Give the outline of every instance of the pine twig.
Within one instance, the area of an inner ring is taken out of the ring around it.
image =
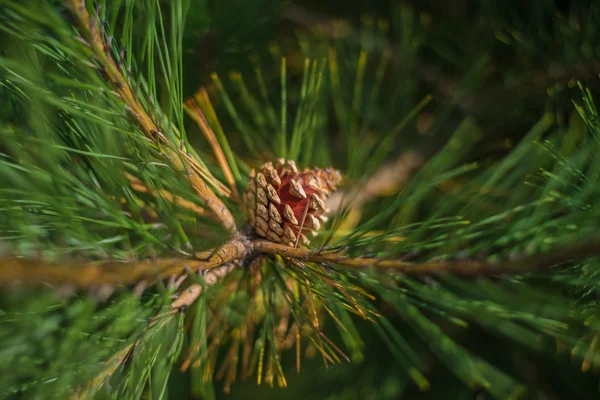
[[[178,296],[171,304],[171,308],[176,309],[184,309],[192,305],[203,292],[204,286],[200,284],[192,284],[182,292]],[[224,279],[236,267],[237,263],[234,261],[203,271],[203,276],[206,286],[213,286]]]
[[[255,251],[268,254],[277,254],[284,257],[292,257],[308,262],[336,264],[342,266],[363,269],[373,268],[393,270],[407,275],[418,276],[441,274],[449,274],[458,276],[469,277],[488,275],[515,274],[531,272],[538,270],[548,269],[567,262],[600,256],[600,240],[598,240],[543,254],[496,261],[478,260],[460,260],[417,263],[410,263],[399,260],[360,257],[354,258],[335,253],[329,253],[306,249],[301,249],[274,243],[264,240],[256,240],[252,242],[252,247]]]
[[[479,260],[460,260],[413,263],[392,259],[358,257],[354,258],[337,253],[330,253],[319,250],[302,249],[262,240],[249,241],[241,235],[236,235],[232,239],[214,251],[204,260],[184,258],[164,258],[153,260],[144,260],[134,263],[106,262],[97,262],[80,265],[46,264],[31,260],[11,258],[0,260],[0,284],[21,282],[30,284],[43,282],[50,283],[64,283],[86,288],[104,285],[131,284],[145,280],[154,280],[175,275],[180,275],[189,270],[201,273],[208,285],[212,285],[224,278],[233,268],[231,264],[242,264],[250,254],[278,255],[308,262],[332,264],[359,269],[377,268],[383,270],[391,270],[411,276],[420,276],[446,274],[468,277],[524,273],[547,269],[568,262],[600,256],[600,239],[543,254],[495,261]]]
[[[35,260],[15,258],[0,259],[0,283],[12,283],[21,282],[29,284],[40,283],[67,284],[76,286],[80,288],[90,288],[104,285],[131,284],[147,280],[153,281],[175,275],[180,275],[188,271],[201,272],[208,284],[214,284],[219,279],[223,279],[220,275],[231,270],[216,268],[244,259],[250,253],[251,248],[247,241],[239,236],[235,235],[232,239],[214,251],[204,260],[185,258],[161,258],[153,260],[143,260],[133,263],[128,263],[111,261],[93,262],[81,265],[51,264],[42,263]]]
[[[136,283],[142,280],[155,280],[181,273],[187,269],[194,271],[205,270],[219,265],[214,263],[184,258],[162,258],[154,260],[143,260],[136,262],[96,262],[81,264],[51,264],[27,259],[9,258],[0,261],[0,283],[11,283],[20,282],[28,284],[40,283],[63,284],[73,285],[80,288],[88,288],[105,285],[128,284]]]
[[[121,100],[127,105],[127,109],[137,122],[146,136],[156,144],[163,146],[164,154],[173,164],[177,170],[188,171],[188,177],[193,188],[206,205],[216,216],[225,229],[234,233],[237,229],[233,216],[230,211],[208,186],[204,180],[196,173],[189,171],[189,167],[185,161],[185,152],[171,147],[167,138],[141,104],[110,54],[98,29],[97,21],[90,16],[86,8],[84,0],[65,0],[66,5],[71,11],[79,26],[80,32],[89,45],[107,80],[114,88]]]

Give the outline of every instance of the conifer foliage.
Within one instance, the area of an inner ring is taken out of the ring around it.
[[[327,18],[311,8],[265,0],[210,2],[202,0],[0,0],[0,398],[53,398],[216,398],[229,391],[229,398],[456,398],[535,399],[596,396],[598,388],[600,315],[597,298],[600,287],[599,184],[600,116],[594,101],[598,75],[600,7],[592,2],[537,1],[533,5],[458,1],[448,16],[438,2],[381,2],[385,17],[350,12],[344,20]]]

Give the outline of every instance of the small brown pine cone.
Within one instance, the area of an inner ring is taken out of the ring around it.
[[[310,243],[305,234],[316,235],[316,232],[327,219],[327,210],[325,201],[341,182],[341,174],[336,170],[330,168],[324,169],[317,168],[304,170],[299,173],[294,161],[279,159],[274,167],[271,161],[260,167],[259,171],[252,170],[250,174],[250,180],[244,194],[244,210],[258,235],[275,242],[293,246],[297,242],[306,245]]]

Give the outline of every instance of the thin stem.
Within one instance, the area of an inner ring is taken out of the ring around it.
[[[258,252],[296,258],[310,262],[336,264],[342,266],[360,269],[374,268],[381,269],[389,269],[409,275],[425,275],[448,274],[467,277],[504,274],[515,274],[547,269],[567,262],[585,259],[591,257],[600,256],[600,241],[595,241],[539,255],[525,256],[515,259],[498,261],[476,260],[465,260],[441,261],[418,263],[409,263],[405,261],[376,258],[354,258],[336,253],[325,253],[313,250],[295,248],[262,240],[254,240],[251,247]]]

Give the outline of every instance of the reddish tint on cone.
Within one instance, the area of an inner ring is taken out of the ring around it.
[[[325,201],[341,182],[340,172],[331,168],[323,169],[317,168],[304,170],[299,173],[294,161],[279,159],[275,166],[270,162],[263,165],[258,172],[252,170],[250,174],[250,180],[244,194],[245,211],[258,235],[278,243],[293,245],[297,242],[305,245],[309,243],[306,234],[310,233],[316,236],[316,232],[327,219],[327,211]]]

